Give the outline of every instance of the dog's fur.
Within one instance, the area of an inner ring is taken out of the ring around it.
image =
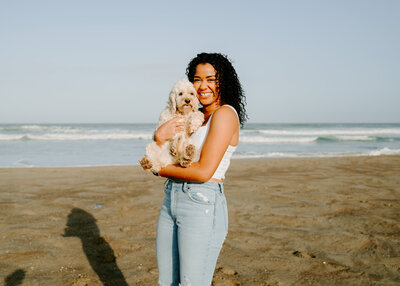
[[[176,83],[170,93],[169,98],[168,105],[161,114],[158,123],[157,128],[167,121],[175,117],[181,117],[185,122],[184,131],[178,133],[170,140],[159,146],[154,142],[147,145],[146,148],[145,156],[139,161],[143,169],[158,173],[159,170],[169,164],[179,164],[183,167],[188,167],[196,156],[196,147],[191,143],[190,136],[204,123],[204,116],[202,112],[198,111],[199,102],[196,96],[196,91],[190,81],[184,78]]]

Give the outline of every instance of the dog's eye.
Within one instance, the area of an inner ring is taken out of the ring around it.
[[[194,95],[194,93],[192,92],[189,94]]]
[[[182,96],[183,93],[181,92],[180,91],[178,95],[181,96]]]

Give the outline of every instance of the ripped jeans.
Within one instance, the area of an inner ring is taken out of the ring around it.
[[[159,273],[159,286],[203,286],[211,284],[217,259],[226,236],[228,227],[228,219],[227,206],[222,184],[216,182],[190,183],[168,180],[166,183],[165,196],[158,219],[156,243],[157,261]]]

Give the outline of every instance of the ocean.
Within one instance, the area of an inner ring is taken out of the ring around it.
[[[145,145],[150,142],[156,124],[0,124],[0,167],[35,167],[78,166],[123,165],[136,165],[144,153]],[[321,157],[346,156],[377,156],[387,154],[400,154],[400,123],[358,124],[284,124],[250,123],[240,130],[240,143],[232,159],[253,158]]]

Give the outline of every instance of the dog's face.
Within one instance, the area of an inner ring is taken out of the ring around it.
[[[173,113],[178,113],[184,115],[194,111],[197,111],[198,109],[199,102],[196,95],[196,91],[194,88],[192,83],[188,80],[184,78],[178,81],[174,86],[170,94],[169,101],[169,107]]]

